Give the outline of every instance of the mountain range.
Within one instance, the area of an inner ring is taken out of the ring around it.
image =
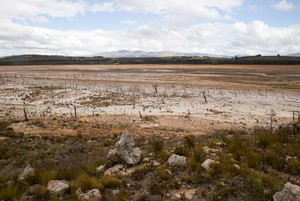
[[[153,57],[151,58],[160,57],[168,57],[183,56],[190,57],[194,56],[199,57],[215,57],[224,58],[228,58],[231,56],[222,55],[218,55],[199,53],[186,53],[167,51],[149,52],[137,50],[138,51],[120,50],[119,51],[103,52],[98,53],[91,56],[102,56],[108,58],[148,58]]]

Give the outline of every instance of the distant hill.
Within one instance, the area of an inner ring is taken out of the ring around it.
[[[91,56],[101,56],[109,58],[150,58],[169,57],[201,57],[205,56],[214,57],[223,57],[223,58],[228,57],[230,56],[220,55],[216,55],[200,53],[184,53],[168,51],[148,52],[144,51],[140,51],[118,50],[120,51],[102,52],[98,53]]]
[[[288,56],[296,57],[300,57],[300,53],[296,53],[287,55]]]
[[[234,64],[249,65],[300,65],[300,57],[284,56],[263,56],[259,55],[251,56],[237,56],[229,58],[222,57],[200,56],[171,56],[155,57],[154,54],[144,54],[144,52],[136,52],[139,57],[126,53],[128,52],[123,51],[123,57],[119,57],[120,55],[116,58],[112,57],[95,56],[87,57],[73,57],[69,56],[47,55],[24,55],[12,56],[0,58],[0,65],[67,65],[94,65],[99,64],[103,65],[116,64],[195,64],[199,65],[204,64],[209,64],[218,65],[227,64],[234,65]]]

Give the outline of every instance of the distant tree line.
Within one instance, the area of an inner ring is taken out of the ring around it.
[[[13,56],[0,58],[0,65],[65,65],[70,64],[74,65],[79,64],[212,64],[216,65],[231,64],[254,65],[258,64],[263,65],[300,65],[300,57],[274,56],[265,56],[257,55],[253,56],[225,58],[207,57],[164,57],[156,58],[158,57],[148,58],[107,58],[96,56],[98,57],[80,57],[60,56],[38,55],[22,55],[18,56]]]

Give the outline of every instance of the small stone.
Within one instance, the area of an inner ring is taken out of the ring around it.
[[[108,169],[104,172],[104,175],[114,175],[120,172],[124,169],[124,166],[122,164],[118,164]]]
[[[187,158],[183,156],[178,156],[180,155],[173,154],[168,160],[168,164],[172,166],[183,166],[187,164]]]
[[[217,146],[221,147],[225,147],[226,145],[226,143],[222,142],[219,142],[215,143]]]
[[[153,162],[153,166],[155,167],[160,166],[160,163],[155,160]]]
[[[21,175],[19,176],[18,180],[22,181],[23,180],[31,176],[34,176],[35,174],[35,169],[31,167],[31,166],[29,163],[23,171]]]
[[[207,171],[209,170],[211,165],[214,163],[215,163],[215,161],[211,159],[206,159],[201,165],[201,167]]]
[[[104,172],[105,168],[105,167],[106,166],[102,165],[98,167],[97,166],[96,171],[97,173],[101,173]]]
[[[237,164],[232,165],[237,169],[240,170],[240,166]]]
[[[114,195],[118,195],[120,192],[120,190],[113,190],[112,193]]]
[[[79,197],[80,200],[87,201],[100,201],[101,197],[100,191],[98,189],[94,189],[92,190],[91,190],[84,194],[81,194]]]
[[[78,188],[75,192],[75,193],[78,197],[83,194],[83,192],[81,188]]]
[[[62,195],[69,189],[69,183],[67,181],[63,180],[52,180],[48,182],[47,186],[47,190],[49,190],[50,194],[53,194],[61,196]]]
[[[143,161],[145,163],[149,163],[150,162],[150,158],[144,158]]]

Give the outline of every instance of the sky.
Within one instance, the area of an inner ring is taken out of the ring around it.
[[[219,55],[254,55],[258,54],[269,55],[300,53],[300,0],[158,0],[0,0],[0,56],[27,54],[47,54],[79,56],[88,56],[103,52],[122,50],[163,51],[170,51],[186,53],[201,53]]]

